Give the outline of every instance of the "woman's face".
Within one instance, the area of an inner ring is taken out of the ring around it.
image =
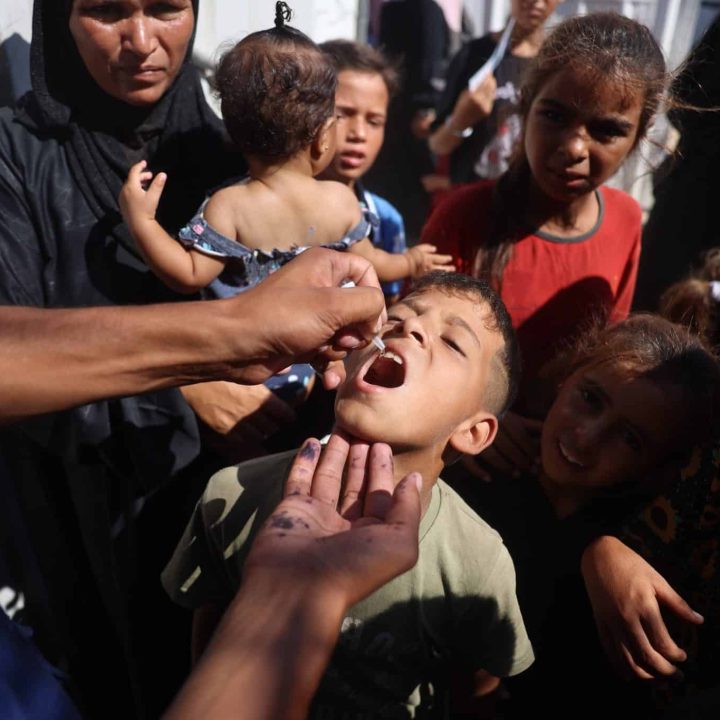
[[[642,377],[628,378],[607,364],[578,370],[564,382],[543,426],[541,445],[542,466],[545,473],[557,485],[569,489],[598,489],[640,479],[659,464],[677,445],[683,422],[681,393],[676,387],[660,385]]]
[[[74,0],[70,16],[69,27],[82,60],[91,76],[100,88],[112,97],[134,106],[152,105],[157,102],[169,88],[182,66],[193,30],[195,20],[191,0]]]

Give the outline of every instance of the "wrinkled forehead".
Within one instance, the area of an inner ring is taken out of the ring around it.
[[[497,330],[488,305],[485,299],[474,293],[455,289],[449,290],[431,287],[418,291],[413,291],[400,301],[389,308],[390,315],[395,310],[420,316],[427,315],[434,315],[445,324],[465,324],[478,339],[480,347],[494,353],[501,347],[503,341],[501,333]]]

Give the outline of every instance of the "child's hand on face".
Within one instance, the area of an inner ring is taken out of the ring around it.
[[[433,270],[443,270],[449,272],[455,272],[455,266],[451,264],[452,256],[437,254],[437,247],[426,243],[422,243],[406,250],[406,256],[410,264],[410,277],[415,278]]]
[[[128,225],[132,228],[143,222],[154,221],[158,204],[168,176],[164,173],[158,173],[153,179],[153,174],[146,170],[147,162],[143,160],[131,167],[126,181],[123,186],[119,198],[119,204],[123,217]]]

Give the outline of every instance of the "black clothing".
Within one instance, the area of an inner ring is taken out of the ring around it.
[[[691,54],[672,90],[679,100],[693,108],[704,108],[708,110],[676,109],[669,113],[669,118],[682,135],[675,156],[668,159],[658,170],[655,177],[655,202],[644,231],[634,306],[638,310],[656,310],[661,295],[669,286],[685,277],[695,263],[700,263],[702,253],[720,244],[720,223],[715,205],[720,194],[720,176],[717,169],[720,162],[720,116],[717,111],[720,100],[720,15]]]
[[[432,0],[397,0],[383,4],[380,23],[380,44],[385,53],[401,66],[402,84],[398,96],[391,100],[386,125],[385,141],[376,161],[364,178],[369,189],[395,205],[403,218],[409,245],[416,244],[429,210],[429,198],[420,181],[421,177],[434,172],[434,165],[426,140],[416,138],[411,131],[411,123],[417,111],[434,107],[437,96],[436,83],[442,76],[450,45],[450,34],[442,9]]]
[[[167,505],[149,519],[147,500],[164,487],[195,459],[200,449],[196,419],[176,389],[93,404],[19,424],[0,433],[0,451],[17,487],[19,518],[31,543],[42,583],[19,577],[20,589],[28,594],[27,618],[46,657],[69,673],[72,690],[86,718],[144,717],[139,660],[160,637],[131,617],[151,617],[150,625],[162,625],[164,616],[152,616],[160,567],[175,543],[165,525],[180,533],[186,518],[176,518]],[[169,179],[158,217],[171,232],[192,215],[209,189],[243,167],[232,168],[221,124],[204,102],[197,72],[187,63],[166,95],[152,108],[138,111],[108,97],[95,87],[78,59],[67,26],[70,1],[35,0],[32,51],[32,90],[16,111],[0,109],[0,304],[45,307],[71,307],[148,303],[178,299],[146,268],[120,218],[116,197],[131,163],[144,156],[153,171],[167,171]],[[153,671],[159,683],[170,671],[156,665]]]
[[[475,167],[484,149],[495,137],[502,123],[509,115],[517,112],[516,96],[519,92],[521,75],[529,64],[530,59],[513,56],[508,49],[494,73],[499,93],[491,113],[488,117],[476,124],[473,134],[461,143],[450,156],[450,179],[453,184],[474,182],[482,178],[475,172]],[[467,88],[470,78],[482,67],[492,54],[497,44],[493,35],[488,34],[466,44],[452,59],[449,67],[444,91],[437,105],[436,119],[433,125],[433,131],[439,128],[452,113],[460,94]],[[502,97],[503,89],[514,97]]]

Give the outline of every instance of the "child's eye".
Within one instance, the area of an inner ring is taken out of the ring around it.
[[[581,386],[578,391],[581,398],[586,405],[588,407],[594,410],[599,409],[601,402],[599,395],[591,388],[586,386]]]
[[[625,429],[622,433],[622,438],[625,443],[629,448],[635,452],[639,452],[642,448],[642,443],[640,439],[636,433],[629,429]]]
[[[546,109],[540,110],[540,115],[545,119],[555,124],[561,123],[564,119],[562,114],[558,111],[551,109]]]
[[[368,121],[369,124],[374,127],[384,127],[385,123],[384,119],[378,118],[373,118]]]
[[[455,352],[465,356],[465,354],[460,346],[453,340],[444,336],[443,339],[444,343]]]
[[[616,138],[625,136],[625,132],[617,125],[611,122],[606,122],[602,123],[598,123],[590,126],[590,131],[593,136],[602,141],[610,141]]]

